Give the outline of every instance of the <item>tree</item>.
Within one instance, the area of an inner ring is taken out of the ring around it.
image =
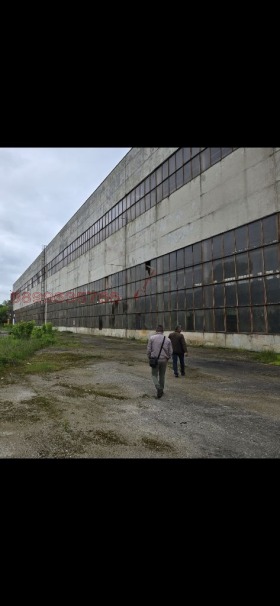
[[[0,304],[0,324],[5,324],[3,323],[7,322],[9,314],[9,303],[8,301],[4,301],[3,304]]]

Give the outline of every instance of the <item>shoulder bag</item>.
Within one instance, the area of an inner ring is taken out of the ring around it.
[[[165,338],[165,335],[161,346],[160,351],[157,357],[155,358],[149,358],[149,365],[153,368],[157,367],[158,363],[158,359],[160,355],[164,342]]]

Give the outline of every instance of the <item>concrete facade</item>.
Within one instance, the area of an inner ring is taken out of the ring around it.
[[[69,329],[93,334],[102,330],[105,334],[141,338],[152,333],[158,321],[163,323],[167,335],[178,321],[182,323],[188,343],[244,348],[259,351],[265,349],[280,351],[280,331],[276,325],[280,313],[279,262],[280,170],[280,148],[241,148],[216,151],[209,148],[133,148],[100,185],[13,286],[15,321],[35,319],[38,324],[48,320],[61,330]],[[190,287],[187,282],[188,261],[180,265],[176,262],[184,249],[185,260],[192,250],[193,281]],[[227,246],[227,235],[236,242],[234,250],[214,256],[214,249],[221,237],[223,252]],[[211,263],[212,281],[195,278],[197,269],[205,274],[206,263]],[[244,225],[249,239],[244,250],[236,245]],[[248,257],[248,270],[242,275],[237,271],[241,255]],[[213,253],[211,259],[201,253],[195,259],[196,250],[205,250],[208,243]],[[257,253],[262,261],[255,274],[250,270]],[[234,297],[227,303],[228,281],[234,284]],[[244,298],[240,312],[241,290],[248,285],[248,303]],[[227,328],[227,307],[235,324],[233,331]],[[227,278],[226,261],[235,265],[234,273]],[[223,263],[222,278],[213,279],[219,265]],[[162,257],[170,269],[160,271]],[[218,282],[223,292],[223,301],[219,303]],[[159,273],[168,286],[161,290]],[[263,299],[255,298],[258,287],[258,280]],[[258,242],[253,242],[254,231],[261,234]],[[193,297],[193,307],[186,303],[189,295]],[[268,228],[272,231],[271,240],[265,235]],[[208,291],[214,299],[207,302]],[[104,295],[90,295],[93,291]]]

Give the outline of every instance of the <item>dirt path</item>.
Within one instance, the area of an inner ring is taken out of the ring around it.
[[[58,345],[40,351],[21,368],[2,372],[0,384],[0,458],[229,458],[280,458],[280,368],[255,362],[251,352],[240,353],[227,350],[189,347],[186,377],[174,378],[171,365],[167,369],[165,394],[160,400],[156,399],[146,355],[146,343],[100,336],[96,337],[66,333],[60,335]]]

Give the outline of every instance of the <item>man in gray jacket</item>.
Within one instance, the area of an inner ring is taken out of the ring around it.
[[[158,325],[156,329],[156,334],[149,337],[147,348],[147,353],[148,357],[158,358],[158,363],[156,367],[151,368],[152,374],[152,379],[157,391],[157,397],[161,398],[164,392],[165,376],[168,361],[171,357],[173,352],[171,342],[168,337],[164,337],[163,325]]]

